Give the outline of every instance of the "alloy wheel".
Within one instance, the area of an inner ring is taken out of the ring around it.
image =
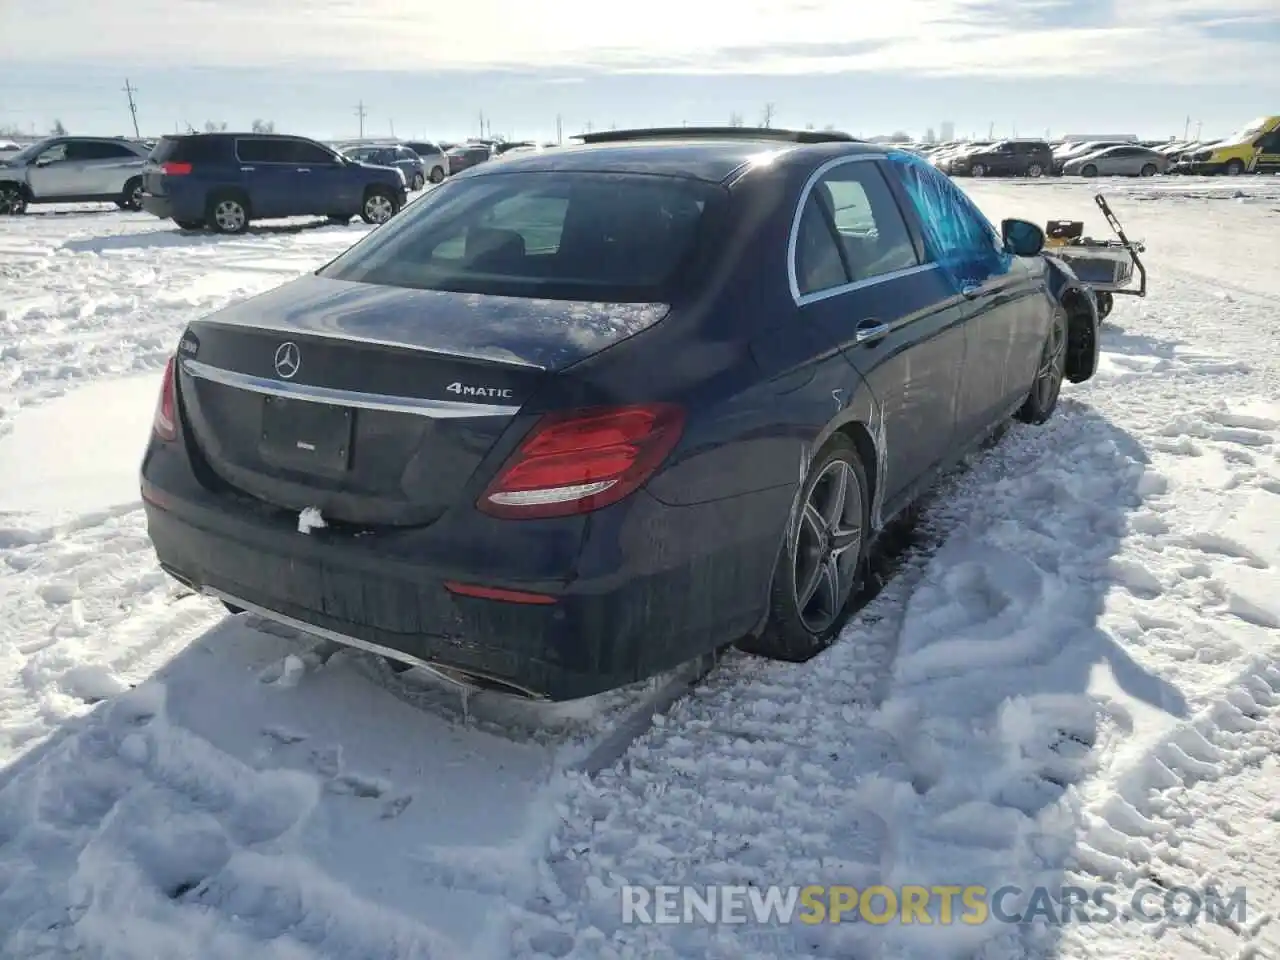
[[[26,201],[18,187],[7,186],[0,188],[0,214],[10,214],[15,215],[24,213],[26,206]]]
[[[1042,410],[1047,410],[1053,406],[1061,389],[1065,365],[1066,343],[1067,339],[1065,320],[1062,314],[1058,312],[1053,322],[1043,352],[1034,387],[1038,404]]]
[[[216,206],[214,212],[214,220],[219,228],[227,232],[237,232],[243,228],[246,222],[246,216],[244,208],[238,201],[230,200],[222,200]]]
[[[394,212],[394,207],[390,198],[382,194],[375,194],[367,199],[365,205],[365,212],[370,220],[375,223],[382,223],[390,219]]]
[[[792,554],[793,586],[796,609],[806,630],[813,634],[822,634],[837,620],[849,599],[855,583],[861,553],[863,508],[861,487],[850,464],[846,460],[836,459],[829,462],[812,486],[800,516]]]

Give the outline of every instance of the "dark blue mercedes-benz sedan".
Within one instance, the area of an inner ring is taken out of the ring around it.
[[[242,609],[471,684],[539,698],[573,699],[644,678],[730,644],[795,661],[822,651],[836,636],[878,531],[932,480],[1011,417],[1038,424],[1054,412],[1063,380],[1088,380],[1098,360],[1095,298],[1043,245],[1039,226],[1009,219],[998,232],[951,181],[916,157],[830,133],[682,128],[597,134],[579,146],[478,166],[450,180],[317,272],[189,324],[166,371],[141,477],[149,531],[163,569],[185,584]]]

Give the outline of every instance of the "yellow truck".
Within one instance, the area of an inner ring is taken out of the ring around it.
[[[1280,116],[1265,116],[1256,119],[1225,139],[1199,148],[1182,156],[1170,172],[1194,175],[1211,175],[1224,174],[1233,176],[1248,173],[1280,173]]]

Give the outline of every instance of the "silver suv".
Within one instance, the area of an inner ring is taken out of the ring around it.
[[[16,153],[0,159],[0,214],[22,214],[29,204],[71,202],[114,202],[123,209],[141,210],[142,169],[149,152],[147,145],[120,138],[64,137],[41,140]]]

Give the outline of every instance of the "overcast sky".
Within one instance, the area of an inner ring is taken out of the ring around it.
[[[1032,135],[1070,132],[1182,134],[1188,114],[1208,134],[1225,133],[1257,115],[1280,111],[1280,0],[654,0],[614,5],[600,0],[466,0],[460,3],[378,0],[0,0],[0,124],[45,130],[58,118],[73,132],[122,133],[130,125],[123,80],[136,84],[142,132],[159,133],[211,119],[246,128],[254,118],[273,119],[279,128],[324,137],[354,134],[358,101],[366,102],[366,132],[455,138],[478,132],[482,111],[499,134],[552,137],[560,114],[566,136],[587,126],[726,122],[731,112],[756,123],[766,102],[775,103],[774,125],[832,124],[855,133],[922,132],[951,119],[960,134]]]

